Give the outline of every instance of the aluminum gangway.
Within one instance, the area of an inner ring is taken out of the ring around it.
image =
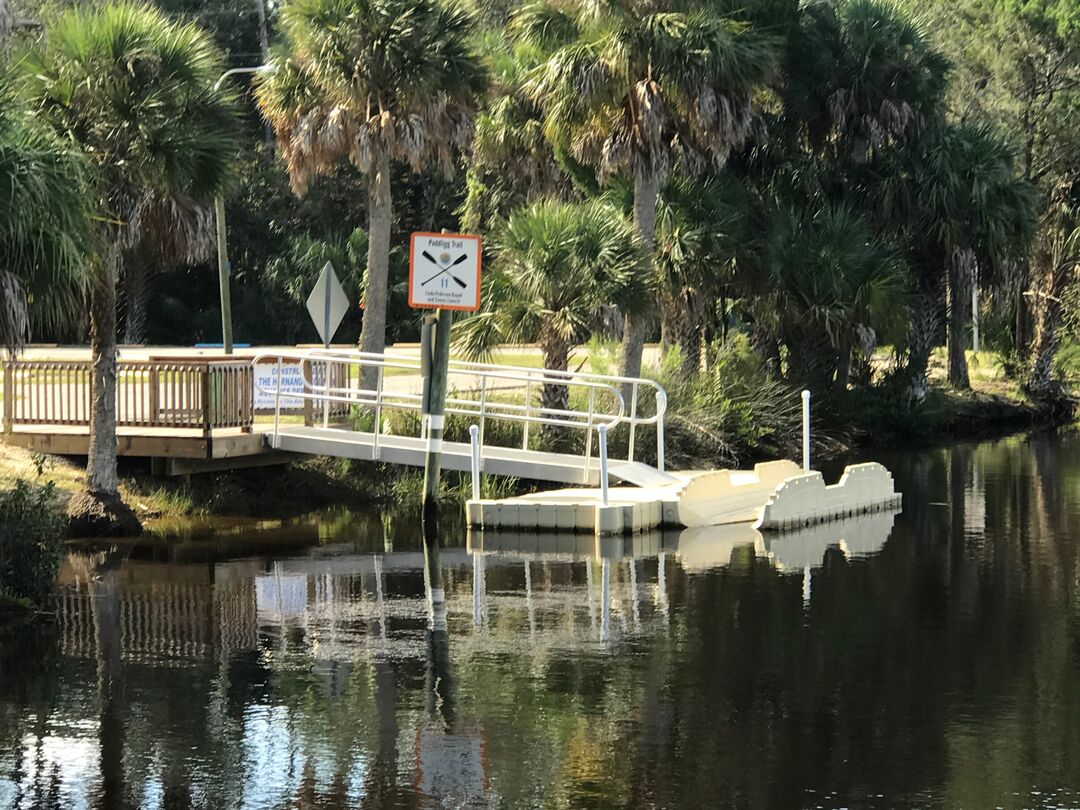
[[[600,486],[602,460],[608,475],[637,486],[662,486],[679,480],[664,471],[664,418],[668,399],[662,387],[649,379],[453,360],[449,364],[445,413],[448,421],[462,416],[461,423],[478,426],[480,470],[485,473],[587,486]],[[428,443],[426,421],[422,418],[421,361],[412,357],[330,349],[263,353],[253,358],[253,365],[277,364],[272,382],[255,380],[255,389],[274,400],[273,429],[265,435],[271,447],[284,451],[423,467]],[[471,468],[472,445],[467,441],[443,441],[440,460],[444,469],[466,471]],[[580,453],[550,452],[536,447],[541,430],[566,439],[576,435]],[[316,417],[315,424],[296,424],[282,413],[282,400],[303,400]],[[655,466],[635,459],[640,430],[655,433]],[[302,388],[285,390],[277,383],[285,366],[301,367]],[[618,438],[625,457],[600,459],[608,437]],[[498,423],[517,425],[514,447],[498,439]],[[413,415],[411,419],[391,416],[395,412]],[[413,429],[401,430],[402,422]]]

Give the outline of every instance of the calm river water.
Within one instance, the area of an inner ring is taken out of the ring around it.
[[[0,807],[121,808],[558,807],[1042,807],[1080,805],[1080,433],[1066,433],[883,455],[905,495],[905,510],[779,537],[761,537],[745,526],[601,543],[574,537],[444,535],[438,561],[446,596],[446,631],[431,631],[422,541],[416,517],[338,513],[289,522],[188,527],[170,539],[69,558],[62,572],[56,621],[0,631]]]

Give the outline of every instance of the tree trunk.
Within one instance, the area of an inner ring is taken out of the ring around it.
[[[552,334],[553,330],[545,330],[538,342],[544,356],[545,368],[558,371],[566,371],[569,365],[570,343],[560,335]],[[566,385],[544,384],[541,393],[541,408],[553,410],[567,410],[569,406],[569,389]],[[566,437],[566,430],[547,424],[541,426],[539,433],[542,445],[548,449],[555,449]]]
[[[364,294],[364,311],[360,343],[360,349],[365,352],[380,353],[384,352],[388,298],[388,279],[392,204],[390,184],[390,163],[388,154],[382,153],[374,160],[369,172],[369,236],[367,269]],[[364,367],[361,382],[362,387],[370,390],[375,388],[377,383],[377,369],[373,367]]]
[[[6,62],[11,34],[14,26],[14,15],[11,0],[0,0],[0,60]]]
[[[1048,291],[1054,287],[1052,280],[1048,278],[1043,280],[1032,299],[1033,329],[1033,336],[1030,353],[1030,363],[1025,386],[1028,393],[1037,399],[1046,399],[1054,392],[1054,360],[1060,344],[1060,336],[1056,328],[1061,316],[1061,307],[1058,298]]]
[[[834,382],[835,390],[841,393],[847,390],[849,380],[853,347],[853,343],[852,336],[846,332],[841,336],[839,346],[837,352],[837,362]]]
[[[928,363],[939,331],[938,306],[938,298],[934,290],[924,289],[915,302],[909,326],[908,343],[908,359],[904,374],[906,380],[908,399],[914,402],[920,402],[925,398],[928,386],[927,375]]]
[[[99,759],[101,786],[97,807],[108,808],[123,806],[126,802],[124,772],[125,716],[121,632],[119,571],[107,561],[104,566],[95,566],[88,580],[88,588],[93,618],[98,683],[99,711]]]
[[[86,491],[72,496],[67,504],[68,534],[75,537],[136,536],[143,528],[132,510],[123,503],[118,492],[116,410],[117,361],[116,328],[116,275],[120,250],[118,236],[110,234],[100,275],[90,287],[90,335],[91,359],[90,426]]]
[[[950,385],[961,390],[970,390],[970,382],[965,352],[966,342],[966,328],[971,297],[971,285],[974,281],[975,259],[973,252],[969,249],[954,249],[949,265],[949,327],[947,340],[948,348],[948,380]]]
[[[877,336],[873,329],[860,325],[856,327],[854,350],[852,356],[848,376],[849,383],[859,387],[869,387],[873,381],[873,356],[877,346]]]
[[[665,289],[661,297],[661,326],[660,346],[661,358],[666,358],[670,350],[678,345],[677,335],[681,330],[679,322],[683,314],[680,305],[680,296],[677,291],[670,289]]]
[[[1031,342],[1028,354],[1028,365],[1023,389],[1034,399],[1059,410],[1062,414],[1071,413],[1073,405],[1063,386],[1054,379],[1054,363],[1061,341],[1058,327],[1063,315],[1062,296],[1076,279],[1077,260],[1075,255],[1070,255],[1066,235],[1072,232],[1070,228],[1051,230],[1044,235],[1034,268],[1038,275],[1029,294],[1031,319]]]
[[[701,371],[702,350],[704,334],[704,300],[700,293],[688,288],[683,290],[679,303],[682,315],[678,323],[679,329],[676,339],[680,348],[682,364],[681,373],[688,378]]]
[[[804,330],[803,334],[796,333],[787,345],[788,351],[786,360],[785,377],[791,384],[817,392],[826,392],[834,382],[837,366],[837,357],[836,350],[827,335]]]
[[[15,28],[15,11],[12,7],[11,0],[0,0],[0,60],[6,63],[8,59],[8,46],[11,41],[11,33]]]
[[[145,261],[141,255],[129,253],[123,257],[123,271],[126,308],[122,343],[126,345],[139,345],[146,343],[147,301],[150,284],[150,273]]]
[[[91,382],[91,417],[87,473],[87,489],[91,494],[118,497],[116,413],[117,356],[116,327],[116,279],[120,253],[119,238],[114,236],[106,247],[102,272],[90,289],[90,342],[92,363]]]
[[[634,194],[634,230],[651,257],[653,254],[656,210],[659,182],[657,176],[645,177],[640,175],[635,177]],[[624,328],[620,369],[620,375],[630,377],[640,377],[644,343],[652,323],[652,312],[643,311],[635,314],[626,314]]]
[[[688,377],[700,371],[703,334],[702,322],[704,305],[700,295],[690,287],[683,287],[664,296],[662,303],[662,337],[661,342],[662,356],[666,357],[671,348],[677,347],[680,354],[680,374]]]
[[[779,375],[781,362],[779,342],[774,334],[765,326],[758,322],[754,322],[751,327],[750,339],[751,345],[761,358],[763,367],[766,373],[770,375]]]
[[[1021,364],[1026,364],[1028,360],[1031,341],[1031,315],[1028,302],[1021,292],[1017,292],[1015,298],[1012,331],[1013,346]]]

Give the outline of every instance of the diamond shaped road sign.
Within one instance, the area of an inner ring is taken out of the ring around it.
[[[328,347],[349,308],[348,298],[331,264],[328,260],[321,273],[318,282],[306,302],[307,309],[324,345]]]

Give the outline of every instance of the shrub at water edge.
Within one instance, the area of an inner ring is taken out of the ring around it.
[[[20,479],[12,489],[0,491],[0,612],[14,608],[26,609],[41,605],[51,596],[60,561],[64,520],[56,508],[54,484],[38,487]]]

